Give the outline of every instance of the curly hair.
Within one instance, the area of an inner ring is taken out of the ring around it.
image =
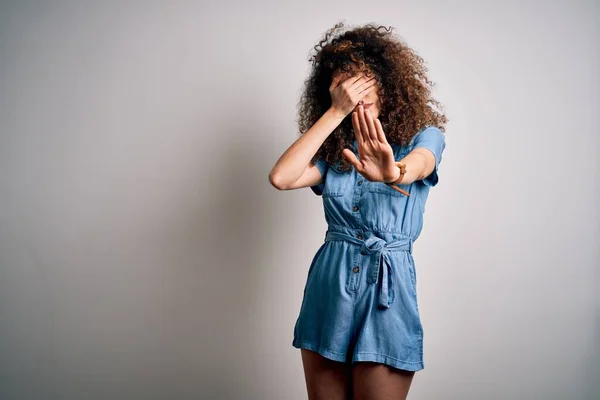
[[[312,69],[304,83],[304,87],[298,107],[298,125],[300,134],[304,134],[330,107],[332,103],[329,89],[333,73],[338,68],[343,72],[364,72],[375,77],[379,84],[378,93],[381,104],[379,119],[390,144],[408,145],[415,134],[426,126],[437,126],[443,133],[448,119],[443,113],[434,109],[432,105],[442,110],[441,104],[431,97],[431,88],[435,85],[426,76],[427,68],[424,60],[401,39],[393,33],[394,28],[367,24],[333,36],[344,27],[344,22],[338,22],[334,27],[330,28],[314,48],[315,52],[308,58],[312,63]],[[352,148],[354,136],[350,112],[325,141],[312,160],[313,165],[318,159],[325,159],[330,166],[339,162],[340,170],[348,171],[353,167],[341,154],[342,148]]]

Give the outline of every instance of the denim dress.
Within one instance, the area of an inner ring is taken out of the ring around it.
[[[362,361],[379,362],[402,370],[417,371],[424,368],[423,351],[423,329],[420,318],[417,300],[415,263],[412,256],[413,244],[422,230],[425,205],[430,189],[438,183],[438,169],[445,146],[445,136],[437,127],[428,126],[418,131],[407,146],[392,145],[396,161],[401,160],[414,148],[422,147],[430,149],[435,157],[435,169],[428,177],[406,185],[398,185],[408,192],[410,197],[381,182],[372,182],[366,179],[353,168],[347,173],[321,159],[316,164],[324,178],[321,184],[310,187],[316,195],[322,196],[325,219],[328,226],[323,243],[316,252],[308,270],[302,303],[294,329],[293,347],[315,351],[332,360],[350,363]],[[358,158],[356,139],[352,148]]]

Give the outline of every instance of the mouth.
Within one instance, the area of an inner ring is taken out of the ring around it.
[[[364,109],[366,109],[370,108],[373,104],[374,103],[365,103],[363,104],[362,104]],[[355,107],[358,108],[358,105]]]

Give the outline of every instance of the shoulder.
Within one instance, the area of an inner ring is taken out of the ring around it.
[[[427,125],[417,131],[413,137],[411,141],[410,145],[413,146],[421,141],[435,139],[440,140],[444,140],[445,136],[443,132],[438,127],[434,126]]]
[[[446,146],[446,142],[445,135],[438,127],[432,126],[426,126],[419,131],[412,139],[410,145],[411,149],[422,148],[427,148],[432,151],[438,160],[439,162],[439,159]]]

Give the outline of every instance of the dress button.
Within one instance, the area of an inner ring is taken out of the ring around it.
[[[362,234],[358,233],[360,234],[357,234],[357,238],[360,240],[364,239],[363,238]]]
[[[358,273],[360,269],[358,266],[356,266],[353,268],[353,272],[355,273]]]
[[[353,208],[353,212],[354,210],[355,212],[359,210],[359,206],[357,205],[356,204]]]
[[[358,183],[359,186],[362,185],[363,181],[361,180],[359,180]]]

